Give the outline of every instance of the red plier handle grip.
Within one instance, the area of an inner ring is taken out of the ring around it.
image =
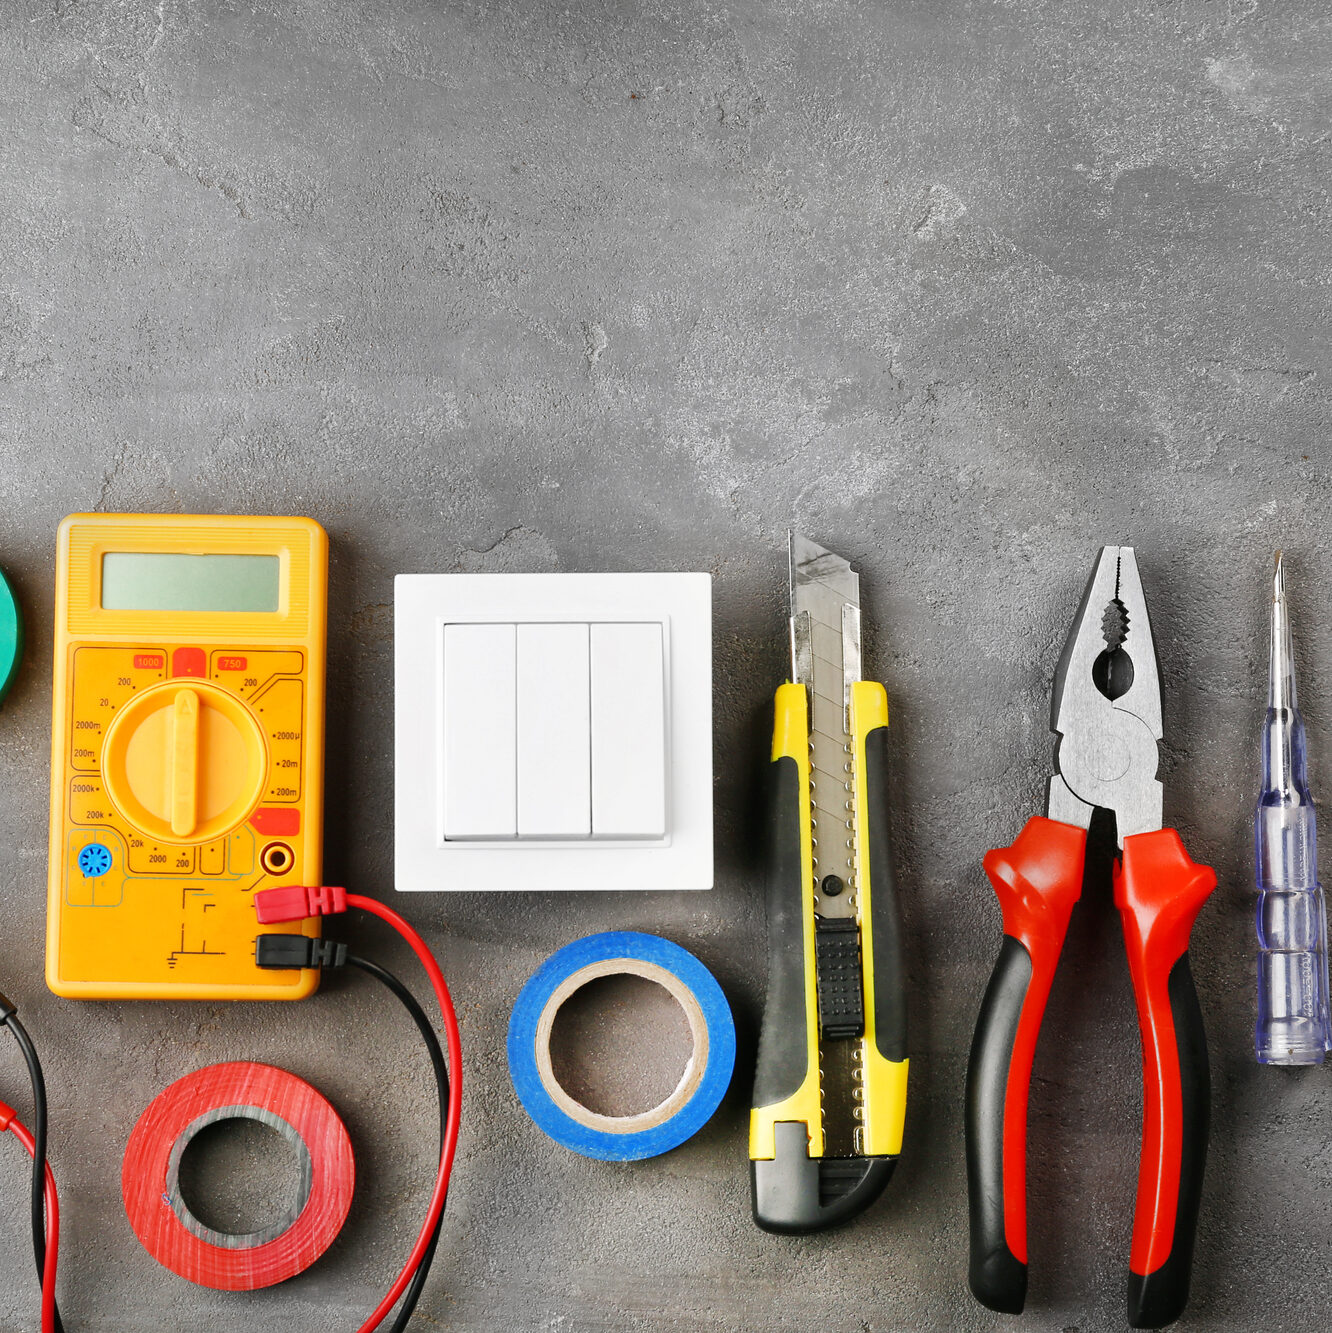
[[[1129,1283],[1129,1323],[1136,1328],[1158,1328],[1178,1317],[1186,1302],[1208,1130],[1209,1074],[1202,1018],[1187,961],[1188,937],[1198,911],[1216,883],[1212,870],[1192,863],[1174,830],[1158,830],[1125,838],[1123,859],[1115,870],[1115,899],[1121,913],[1143,1044],[1144,1123]],[[988,853],[983,864],[1001,904],[1005,938],[979,1014],[967,1073],[966,1126],[971,1238],[969,1280],[973,1295],[991,1309],[1017,1314],[1024,1306],[1027,1283],[1026,1204],[1026,1124],[1030,1076],[1039,1030],[1073,906],[1081,894],[1087,832],[1078,827],[1039,817],[1029,821],[1012,847]]]

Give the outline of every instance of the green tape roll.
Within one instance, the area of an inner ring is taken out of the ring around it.
[[[17,599],[8,579],[0,569],[0,702],[5,698],[17,673],[23,650],[23,622]]]

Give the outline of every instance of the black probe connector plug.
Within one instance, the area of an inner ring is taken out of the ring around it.
[[[268,933],[257,936],[255,956],[257,965],[262,968],[275,969],[321,969],[342,967],[347,961],[347,944],[337,941],[309,937],[297,934]]]

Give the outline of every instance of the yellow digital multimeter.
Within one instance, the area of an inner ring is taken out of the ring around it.
[[[317,972],[260,970],[255,963],[254,891],[279,883],[320,883],[328,539],[319,524],[304,518],[80,514],[66,519],[58,531],[46,979],[54,992],[71,998],[296,999],[316,988]],[[318,935],[319,921],[263,929]]]

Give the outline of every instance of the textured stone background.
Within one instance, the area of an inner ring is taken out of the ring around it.
[[[961,1093],[968,1036],[1000,932],[978,858],[1039,808],[1048,762],[1048,677],[1098,543],[1136,543],[1166,679],[1166,814],[1222,881],[1196,932],[1195,967],[1213,1049],[1215,1130],[1188,1328],[1318,1329],[1332,1293],[1330,1071],[1262,1072],[1252,1062],[1251,808],[1265,656],[1263,596],[1273,547],[1287,547],[1316,782],[1332,789],[1328,412],[1332,27],[1319,0],[728,3],[342,0],[12,0],[0,13],[0,551],[28,610],[32,651],[0,719],[4,990],[19,1002],[47,1058],[67,1228],[62,1296],[71,1331],[355,1327],[396,1269],[422,1210],[433,1130],[424,1063],[405,1021],[369,983],[339,977],[302,1007],[62,1003],[41,985],[53,541],[58,518],[77,509],[307,512],[333,537],[328,877],[391,897],[391,578],[396,571],[706,569],[715,575],[717,887],[711,894],[411,899],[459,994],[468,1052],[466,1126],[444,1242],[419,1326],[566,1333],[719,1330],[840,1333],[1009,1328],[966,1295]],[[861,568],[869,662],[895,703],[896,848],[906,891],[913,1013],[913,1084],[905,1158],[884,1202],[848,1231],[797,1242],[765,1236],[749,1222],[744,1131],[764,932],[753,835],[769,693],[783,672],[784,532],[794,522]],[[352,1220],[328,1257],[289,1285],[246,1297],[196,1290],[157,1267],[131,1235],[119,1205],[118,1164],[129,1127],[151,1094],[188,1069],[227,1058],[269,1059],[312,1079],[346,1115],[363,1173]],[[721,978],[742,1026],[741,1074],[723,1111],[693,1143],[654,1162],[616,1167],[575,1158],[540,1138],[510,1095],[502,1039],[519,984],[559,944],[609,926],[656,930],[691,946]],[[1082,907],[1038,1058],[1034,1093],[1030,1329],[1121,1327],[1139,1117],[1138,1043],[1113,910]],[[26,1178],[11,1143],[0,1198],[0,1327],[34,1328],[35,1290],[22,1219]],[[28,1104],[13,1051],[0,1063],[0,1095]]]

